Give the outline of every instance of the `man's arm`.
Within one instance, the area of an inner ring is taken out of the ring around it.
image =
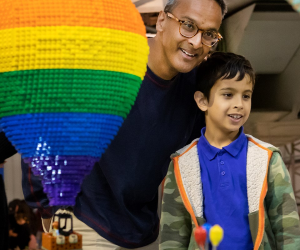
[[[192,230],[191,218],[184,205],[179,192],[175,178],[173,162],[171,162],[165,181],[164,188],[161,219],[160,228],[160,242],[159,249],[162,250],[174,249],[179,250],[184,250],[188,249],[190,241]]]
[[[293,190],[291,183],[290,177],[287,169],[279,153],[278,152],[274,152],[270,161],[268,177],[268,191],[266,197],[266,203],[267,211],[276,242],[276,249],[293,250],[300,250],[300,232],[299,217],[297,207]]]

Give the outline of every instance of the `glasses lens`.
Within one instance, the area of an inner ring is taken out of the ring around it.
[[[218,41],[218,34],[216,32],[210,31],[204,31],[202,35],[202,41],[205,45],[210,46],[211,46],[215,45]]]
[[[186,37],[192,37],[197,33],[197,29],[198,30],[196,25],[191,22],[183,22],[181,25],[180,30],[181,34]]]

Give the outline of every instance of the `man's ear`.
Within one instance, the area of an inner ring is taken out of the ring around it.
[[[157,19],[156,26],[156,30],[159,32],[163,31],[163,29],[164,23],[167,17],[164,11],[160,11],[159,15]]]
[[[194,94],[194,99],[196,103],[200,110],[205,111],[203,112],[207,111],[208,107],[208,101],[207,99],[201,91],[196,91]]]

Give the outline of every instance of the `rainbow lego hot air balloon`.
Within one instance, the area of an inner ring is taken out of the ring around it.
[[[30,164],[35,175],[41,176],[44,189],[50,200],[50,205],[65,206],[74,205],[76,196],[80,189],[80,185],[85,175],[89,173],[95,162],[99,160],[108,145],[117,133],[119,128],[133,105],[145,73],[149,50],[145,33],[145,27],[137,10],[130,0],[0,0],[0,126],[26,162]]]

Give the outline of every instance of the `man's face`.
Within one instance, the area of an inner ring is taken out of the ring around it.
[[[251,103],[253,84],[250,82],[250,78],[247,74],[242,81],[237,81],[238,74],[235,78],[231,79],[218,80],[211,90],[206,112],[206,125],[214,131],[220,131],[222,135],[222,133],[227,134],[233,132],[238,132],[240,127],[244,125],[248,118],[250,114],[251,108]]]
[[[157,31],[161,33],[161,38],[163,49],[163,54],[164,62],[171,72],[179,73],[177,72],[185,73],[190,71],[202,62],[209,52],[211,48],[201,43],[202,32],[200,31],[193,38],[184,38],[179,32],[180,23],[173,19],[168,18],[165,13],[161,13],[163,21],[161,23],[160,29]],[[171,13],[180,20],[193,22],[202,30],[218,30],[222,21],[222,14],[221,7],[213,0],[178,0],[178,3],[171,12]]]

